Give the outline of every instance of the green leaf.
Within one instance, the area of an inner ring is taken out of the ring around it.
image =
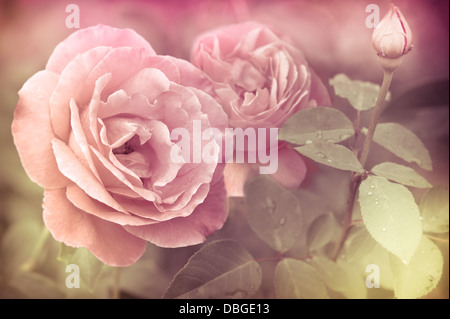
[[[312,265],[319,273],[322,279],[330,289],[339,292],[343,292],[349,290],[349,279],[345,270],[341,265],[336,263],[329,259],[322,257],[318,256],[314,256],[311,261]]]
[[[383,247],[379,244],[375,242],[375,243],[371,248],[367,250],[367,253],[359,259],[352,258],[349,263],[354,265],[358,270],[363,277],[363,281],[364,283],[370,273],[366,271],[368,265],[374,265],[378,266],[379,270],[379,283],[381,288],[389,290],[393,290],[393,278],[392,273],[389,262],[390,254],[388,250]]]
[[[417,163],[422,168],[426,170],[432,170],[432,161],[429,152],[419,138],[412,132],[400,124],[394,123],[381,123],[376,126],[373,141],[409,163]],[[363,127],[362,132],[367,135],[367,129]]]
[[[261,175],[250,181],[245,187],[247,215],[248,222],[251,228],[261,240],[265,241],[270,247],[280,252],[285,252],[291,248],[297,240],[300,232],[303,227],[303,217],[299,202],[293,194],[279,185],[269,177]]]
[[[262,272],[260,267],[244,247],[234,240],[219,240],[206,245],[191,257],[187,263],[175,276],[172,282],[166,292],[163,298],[241,298],[250,297],[258,291],[262,278]]]
[[[284,140],[299,145],[310,144],[318,142],[326,142],[337,143],[345,140],[354,135],[354,130],[353,123],[340,111],[334,108],[328,107],[316,107],[302,110],[296,113],[285,122],[279,133],[279,139]]]
[[[447,233],[449,230],[449,188],[442,186],[437,186],[427,191],[422,198],[420,205],[420,211],[422,215],[423,221],[423,227],[424,231],[428,232],[437,233]]]
[[[341,291],[344,296],[349,299],[367,299],[367,288],[365,285],[365,280],[364,276],[367,274],[361,275],[359,269],[355,265],[347,263],[340,258],[336,263],[346,272],[346,276],[348,280],[348,289]]]
[[[62,262],[66,265],[73,264],[78,265],[80,274],[81,285],[85,285],[92,293],[96,286],[101,273],[105,266],[105,264],[98,259],[87,249],[82,247],[78,248],[71,247],[61,243],[60,246],[60,250],[57,259]]]
[[[434,289],[437,285],[441,278],[443,269],[443,263],[444,263],[442,254],[438,247],[430,240],[424,236],[423,236],[415,253],[408,264],[404,263],[395,256],[391,255],[390,263],[394,278],[394,288],[395,296],[400,299],[409,299],[422,297]]]
[[[317,162],[337,169],[356,172],[359,173],[363,173],[364,169],[358,159],[351,150],[341,145],[329,143],[318,143],[295,148],[298,152],[307,157]]]
[[[337,222],[333,213],[329,211],[329,213],[321,215],[314,220],[309,227],[307,235],[307,245],[311,251],[321,248],[329,243],[333,238],[336,233],[336,230],[338,226]]]
[[[360,228],[348,241],[347,245],[348,245],[346,252],[346,257],[348,262],[359,260],[369,254],[373,248],[376,244],[376,242],[371,236],[365,227]]]
[[[416,249],[422,235],[422,227],[420,219],[419,209],[411,192],[405,187],[399,184],[392,183],[382,177],[374,176],[370,176],[362,182],[359,188],[359,196],[358,198],[364,223],[371,236],[382,246],[406,262],[410,260]]]
[[[351,80],[344,74],[337,74],[335,77],[329,80],[330,85],[334,87],[334,90],[336,95],[347,99],[353,107],[357,110],[363,111],[368,110],[374,107],[376,103],[379,94],[380,86],[374,83],[355,80]],[[386,100],[389,101],[390,99],[390,93],[388,93]]]
[[[390,180],[404,185],[409,186],[420,188],[429,188],[433,186],[413,169],[399,164],[389,162],[385,162],[377,165],[372,168],[371,172],[376,175],[386,178]]]
[[[305,262],[289,258],[286,258],[278,263],[275,270],[275,291],[278,298],[283,299],[328,299],[329,297],[327,291],[326,286],[317,270]]]

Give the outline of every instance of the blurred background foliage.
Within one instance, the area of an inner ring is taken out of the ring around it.
[[[326,84],[336,73],[346,73],[351,79],[379,82],[381,74],[371,43],[371,31],[364,26],[366,16],[365,7],[370,3],[379,3],[382,15],[388,10],[389,1],[322,0],[272,1],[241,0],[219,1],[206,0],[196,1],[101,1],[0,0],[0,262],[0,298],[59,298],[70,297],[107,298],[115,294],[111,289],[115,269],[105,267],[94,289],[66,289],[65,263],[57,260],[60,245],[43,232],[42,205],[43,190],[29,180],[22,167],[13,143],[10,128],[19,89],[31,75],[43,68],[54,47],[74,30],[66,28],[66,6],[71,3],[79,5],[82,28],[100,23],[132,28],[148,40],[158,53],[188,59],[190,45],[197,34],[219,25],[249,20],[270,24],[293,39],[304,52],[313,67]],[[415,1],[399,0],[395,3],[401,8],[413,31],[415,48],[404,60],[393,81],[391,105],[381,120],[399,122],[416,133],[430,150],[434,166],[433,172],[420,171],[432,184],[448,186],[448,128],[448,34],[449,28],[448,1]],[[149,244],[145,256],[133,266],[121,270],[120,281],[121,297],[160,298],[174,276],[200,246],[172,249],[159,248]],[[295,193],[304,208],[304,230],[317,217],[332,211],[339,215],[344,209],[347,195],[340,192],[347,188],[348,174],[325,167],[312,165],[305,182]],[[260,261],[264,277],[256,298],[274,298],[273,276],[276,263],[273,258],[277,253],[255,235],[248,225],[243,199],[231,198],[229,218],[222,229],[209,238],[208,242],[224,238],[233,238],[243,244],[254,257]],[[448,298],[448,244],[439,244],[444,256],[444,276],[436,289],[427,298]],[[300,258],[305,256],[306,231],[302,231],[296,245],[288,251],[286,255]],[[374,146],[372,151],[375,155],[369,165],[392,159],[390,154],[380,147]],[[384,289],[370,289],[368,297],[392,297],[392,292]],[[353,118],[353,111],[341,98],[335,98],[334,104]],[[46,248],[33,260],[33,253],[43,240]]]

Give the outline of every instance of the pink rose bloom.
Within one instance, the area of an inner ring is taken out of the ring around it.
[[[207,92],[212,92],[211,84],[201,71],[185,61],[165,56],[158,56],[143,38],[130,29],[117,29],[105,26],[97,26],[75,32],[56,47],[45,68],[30,78],[19,92],[20,97],[14,116],[12,132],[23,166],[32,180],[45,188],[44,209],[44,221],[56,240],[75,247],[85,247],[106,264],[114,266],[126,266],[135,263],[144,253],[147,241],[163,247],[178,247],[202,243],[207,235],[222,227],[227,214],[222,165],[215,161],[196,163],[176,163],[171,160],[171,151],[174,145],[170,137],[170,130],[181,127],[191,131],[193,120],[200,121],[203,128],[213,127],[223,129],[227,124],[227,117],[218,103]]]
[[[229,118],[230,126],[244,128],[280,128],[286,120],[296,112],[304,108],[330,104],[328,92],[322,83],[309,67],[302,53],[287,40],[282,38],[266,26],[253,22],[226,26],[199,36],[193,47],[192,56],[193,64],[203,70],[214,83],[214,88]],[[304,179],[306,172],[306,166],[301,156],[286,143],[280,143],[278,153],[278,171],[271,175],[286,187],[298,187]],[[229,163],[226,168],[225,181],[229,196],[243,196],[243,185],[248,178],[257,174],[258,164],[243,164]]]

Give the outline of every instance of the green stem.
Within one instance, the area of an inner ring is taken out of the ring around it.
[[[369,153],[371,144],[378,121],[381,114],[384,111],[386,98],[391,82],[393,76],[393,72],[384,71],[384,75],[383,80],[378,97],[368,128],[368,130],[363,146],[360,158],[361,165],[364,167],[366,163]]]
[[[38,259],[41,254],[47,240],[50,234],[50,233],[47,228],[44,227],[39,235],[37,243],[29,259],[23,264],[22,265],[20,269],[26,272],[30,272],[34,270],[36,266],[37,262]]]
[[[114,280],[112,290],[112,299],[120,299],[120,269],[119,267],[115,267],[114,269],[113,267],[113,272]]]
[[[372,116],[369,123],[368,130],[363,146],[360,158],[361,165],[364,167],[368,158],[370,148],[378,121],[385,108],[386,103],[385,103],[387,94],[393,77],[393,71],[384,71],[383,80]],[[350,230],[353,225],[352,216],[356,198],[357,191],[362,180],[362,175],[353,173],[351,179],[347,210],[346,214],[344,218],[343,228],[331,254],[331,259],[336,261],[348,236]]]

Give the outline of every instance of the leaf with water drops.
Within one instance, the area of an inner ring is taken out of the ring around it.
[[[289,258],[286,258],[278,263],[275,270],[275,288],[276,296],[281,299],[328,299],[329,297],[327,291],[326,286],[317,270],[306,262]]]
[[[296,242],[303,227],[303,217],[299,202],[293,194],[282,187],[269,177],[261,175],[249,181],[245,188],[247,217],[250,226],[257,236],[268,244],[272,248],[280,252],[285,252],[291,248]]]
[[[262,278],[262,272],[259,265],[241,244],[233,240],[219,240],[207,244],[191,257],[187,263],[175,276],[169,287],[164,295],[164,298],[180,298],[184,299],[195,298],[247,298],[252,296],[258,291]]]
[[[330,85],[334,87],[334,91],[336,95],[347,99],[353,107],[357,110],[363,111],[368,110],[374,107],[376,103],[379,94],[380,86],[376,84],[370,82],[366,82],[357,80],[352,80],[348,78],[345,74],[337,74],[335,77],[329,80]],[[389,101],[390,99],[390,93],[388,93],[386,100]]]
[[[422,198],[419,209],[422,215],[423,221],[423,227],[424,231],[428,232],[439,233],[447,233],[449,230],[449,188],[442,186],[437,186],[427,191]]]
[[[358,198],[364,223],[369,233],[378,243],[389,251],[408,263],[416,249],[422,235],[422,227],[420,217],[419,209],[412,194],[407,188],[402,185],[390,182],[386,178],[377,176],[369,176],[360,184]]]
[[[329,143],[317,143],[294,148],[298,151],[298,152],[307,157],[317,162],[337,169],[356,172],[359,173],[363,173],[364,169],[358,159],[352,151],[346,147],[341,145]]]
[[[384,177],[390,180],[404,185],[409,186],[420,188],[429,188],[433,186],[424,178],[420,175],[413,169],[409,167],[402,165],[394,163],[389,162],[385,162],[377,165],[372,168],[371,172],[376,175]]]
[[[315,250],[321,248],[326,245],[332,240],[335,235],[338,228],[338,224],[334,215],[331,211],[329,213],[321,215],[314,220],[309,227],[307,235],[307,245],[310,251],[314,251]]]
[[[302,110],[296,113],[285,122],[279,133],[279,139],[284,140],[299,145],[311,144],[318,142],[324,142],[338,143],[345,140],[354,135],[354,129],[353,124],[344,113],[334,108],[328,107],[316,107]]]
[[[441,279],[444,263],[442,254],[438,247],[430,240],[423,235],[416,250],[409,263],[405,263],[395,256],[391,255],[390,262],[391,267],[394,278],[394,288],[395,296],[400,299],[408,299],[421,297],[432,291],[437,285]]]
[[[432,161],[429,152],[422,142],[413,132],[401,125],[396,123],[379,123],[376,128],[373,139],[374,142],[380,145],[408,163],[417,163],[422,168],[426,170],[432,170]],[[362,132],[367,135],[367,129],[363,127]]]

